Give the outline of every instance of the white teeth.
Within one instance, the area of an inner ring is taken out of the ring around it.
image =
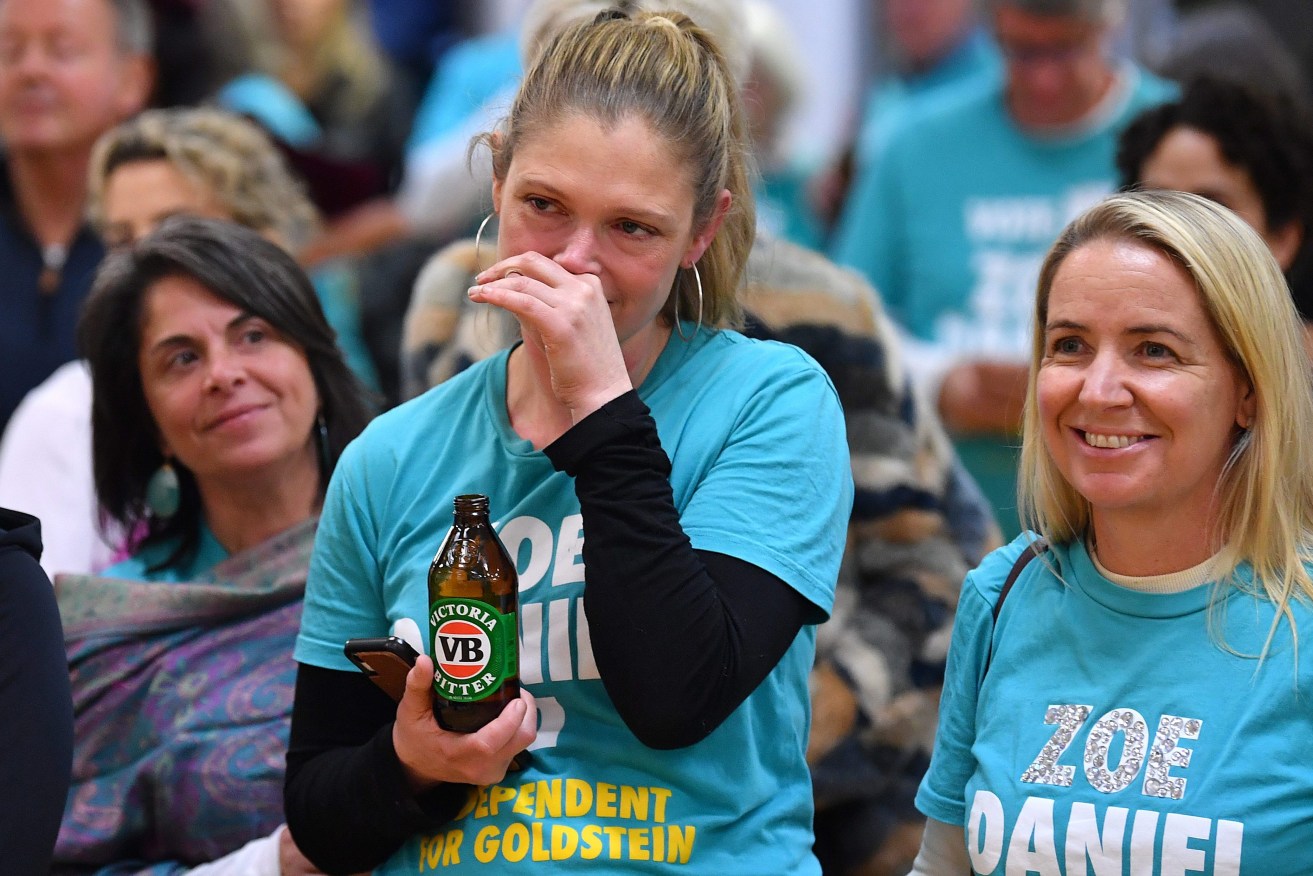
[[[1143,440],[1142,436],[1113,435],[1109,434],[1098,434],[1090,432],[1084,432],[1084,439],[1088,445],[1101,448],[1124,448]]]

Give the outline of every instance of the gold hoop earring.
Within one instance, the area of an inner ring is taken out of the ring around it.
[[[689,266],[694,275],[698,298],[698,313],[695,330],[692,336],[686,336],[682,330],[679,317],[679,301],[680,295],[676,293],[674,313],[676,330],[681,339],[687,342],[696,337],[702,326],[703,320],[703,290],[701,278],[696,263]]]
[[[478,227],[475,238],[475,274],[480,273],[483,269],[481,262],[481,239],[487,225],[495,214],[495,211],[486,215]]]

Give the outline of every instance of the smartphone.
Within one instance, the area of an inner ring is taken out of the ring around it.
[[[372,638],[354,638],[347,641],[344,647],[344,653],[357,667],[397,703],[402,699],[405,689],[406,676],[418,657],[417,652],[405,641],[398,636]]]
[[[406,676],[418,657],[418,653],[400,637],[390,636],[374,638],[354,638],[347,641],[344,647],[344,653],[357,667],[396,702],[400,702],[404,694]],[[515,755],[508,768],[512,771],[523,770],[529,762],[530,752],[526,750]]]

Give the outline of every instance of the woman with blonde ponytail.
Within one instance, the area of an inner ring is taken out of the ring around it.
[[[325,501],[296,657],[300,664],[287,789],[288,820],[307,856],[325,871],[506,873],[518,863],[540,873],[686,868],[689,872],[820,874],[812,848],[812,789],[805,753],[809,724],[808,674],[815,654],[815,628],[830,612],[854,489],[838,395],[819,365],[795,348],[738,334],[739,288],[755,232],[746,139],[735,83],[713,37],[683,14],[609,11],[557,34],[535,57],[504,124],[489,135],[497,232],[484,234],[485,258],[467,297],[515,316],[522,340],[381,417],[349,451]],[[341,655],[348,637],[399,635],[426,652],[426,570],[449,523],[453,496],[483,492],[519,574],[519,697],[474,734],[448,733],[433,721],[434,663],[421,652],[399,705],[388,702]]]

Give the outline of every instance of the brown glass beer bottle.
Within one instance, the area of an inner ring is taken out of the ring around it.
[[[432,562],[428,575],[430,652],[434,662],[434,712],[440,726],[458,732],[474,732],[497,717],[505,705],[519,697],[517,604],[518,580],[513,561],[490,524],[488,496],[472,494],[454,498],[454,522]]]

